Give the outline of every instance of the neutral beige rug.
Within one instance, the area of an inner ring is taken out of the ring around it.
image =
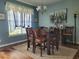
[[[59,51],[55,51],[55,55],[47,55],[46,52],[43,52],[43,57],[40,57],[40,51],[41,50],[37,49],[35,54],[33,54],[31,48],[28,52],[27,50],[27,46],[26,43],[16,46],[14,46],[15,49],[24,53],[25,54],[30,56],[34,58],[35,59],[73,59],[73,58],[77,51],[77,49],[69,48],[62,46],[60,46]]]

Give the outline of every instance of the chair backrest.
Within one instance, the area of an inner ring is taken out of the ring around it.
[[[37,31],[39,30],[37,29],[33,29],[34,38],[37,38],[38,36]]]
[[[49,37],[55,37],[56,35],[53,27],[50,27],[49,30]]]
[[[44,36],[47,36],[48,32],[48,28],[47,27],[43,27],[41,30],[41,34]]]
[[[35,37],[34,36],[33,29],[31,28],[26,28],[26,31],[27,39]]]
[[[42,29],[38,28],[39,29],[34,29],[33,33],[34,31],[34,37],[35,39],[40,41],[41,44],[44,40],[44,38],[42,34]]]
[[[51,43],[55,43],[55,45],[58,44],[59,40],[60,40],[59,35],[60,37],[59,33],[59,29],[57,28],[50,27],[49,30],[49,36],[48,41],[53,42]]]
[[[36,29],[33,30],[35,38],[39,38],[42,37],[41,30],[40,28]]]

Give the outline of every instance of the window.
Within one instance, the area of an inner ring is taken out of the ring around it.
[[[6,6],[7,16],[8,22],[9,32],[9,36],[13,36],[23,34],[27,33],[26,32],[25,28],[29,25],[31,28],[32,24],[32,18],[33,10],[31,8],[27,8],[23,6],[19,6],[15,4],[8,2],[7,2]],[[18,6],[18,7],[17,8],[17,6]]]

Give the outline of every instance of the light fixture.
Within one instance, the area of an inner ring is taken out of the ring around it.
[[[41,6],[37,6],[36,10],[43,14],[45,11],[46,13],[47,7],[48,6],[43,5],[39,5]]]
[[[77,11],[75,11],[74,14],[74,29],[75,27],[74,32],[74,36],[75,34],[74,39],[74,44],[77,44],[76,39],[77,39],[76,36],[77,31],[76,33],[77,25],[76,27],[77,23],[76,25],[77,21],[77,17],[79,16],[79,12]]]

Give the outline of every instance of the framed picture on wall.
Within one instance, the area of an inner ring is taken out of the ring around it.
[[[51,13],[50,16],[50,20],[53,22],[61,22],[66,21],[67,23],[67,15],[68,9],[66,8],[64,9],[58,10]]]
[[[0,20],[4,20],[5,18],[5,13],[1,12],[0,13]]]

